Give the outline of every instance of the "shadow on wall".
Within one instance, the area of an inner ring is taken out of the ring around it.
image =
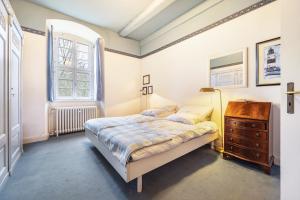
[[[122,116],[127,115],[140,113],[141,111],[140,107],[141,102],[140,98],[136,98],[131,100],[117,104],[109,105],[105,105],[105,117]]]
[[[161,107],[169,105],[179,105],[176,102],[171,100],[156,93],[152,93],[154,94],[146,95],[142,95],[141,98],[142,110],[144,110],[150,108],[154,108]]]

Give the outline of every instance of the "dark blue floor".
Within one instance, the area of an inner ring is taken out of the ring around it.
[[[24,149],[25,151],[17,164],[14,174],[10,178],[0,194],[0,200],[81,200],[106,199],[110,200],[135,199],[162,199],[179,200],[192,199],[215,200],[269,200],[275,200],[280,199],[280,184],[279,167],[273,167],[271,176],[264,174],[258,166],[239,161],[232,161],[224,160],[215,152],[205,146],[143,176],[143,192],[140,194],[136,193],[136,182],[125,183],[118,174],[83,134],[73,134],[50,139],[49,141],[26,145]]]

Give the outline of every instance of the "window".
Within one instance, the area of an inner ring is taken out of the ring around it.
[[[55,80],[54,78],[55,98],[57,100],[94,100],[94,78],[93,55],[93,48],[92,44],[80,38],[67,34],[58,34],[54,40],[54,60]]]

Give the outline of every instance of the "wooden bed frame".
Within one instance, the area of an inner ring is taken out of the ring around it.
[[[206,134],[202,136],[181,144],[178,146],[168,151],[161,153],[142,159],[136,161],[130,162],[124,167],[119,160],[114,156],[112,154],[101,141],[99,141],[96,135],[89,130],[87,128],[85,131],[85,135],[90,139],[93,144],[102,154],[107,160],[115,169],[126,182],[128,182],[136,178],[137,178],[137,192],[142,192],[142,175],[143,175],[163,165],[184,155],[200,147],[209,143],[213,144],[213,141],[219,137],[218,132],[215,132],[210,134]]]

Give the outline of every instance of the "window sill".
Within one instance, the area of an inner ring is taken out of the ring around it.
[[[96,105],[97,101],[89,100],[57,100],[53,102],[48,102],[50,106],[68,106],[87,105],[87,106],[90,105]]]
[[[98,101],[94,100],[90,100],[86,99],[87,100],[83,99],[59,99],[61,100],[56,100],[52,102],[48,102],[50,103],[54,103],[65,102],[81,102],[94,103]]]

